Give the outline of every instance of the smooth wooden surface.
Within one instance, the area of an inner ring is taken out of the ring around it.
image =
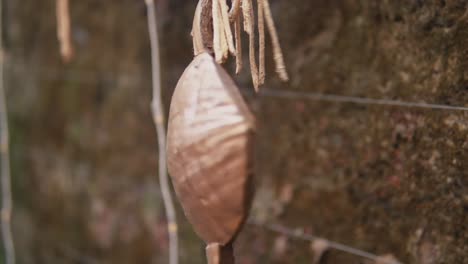
[[[254,118],[244,101],[236,85],[222,67],[218,65],[210,55],[205,52],[195,57],[178,82],[171,104],[168,129],[168,167],[177,195],[187,217],[197,233],[207,244],[214,243],[225,245],[233,239],[239,230],[249,210],[251,195],[252,156],[253,152],[252,144],[254,125]]]

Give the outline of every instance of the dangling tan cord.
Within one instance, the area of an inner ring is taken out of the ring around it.
[[[254,87],[257,92],[259,87],[258,74],[258,69],[256,64],[255,51],[255,43],[254,20],[254,16],[253,11],[252,4],[251,0],[242,0],[242,8],[244,20],[244,30],[249,36],[249,56],[251,72]]]
[[[257,66],[255,50],[255,17],[252,0],[233,0],[231,8],[228,14],[228,7],[225,0],[201,0],[206,2],[211,1],[211,13],[212,19],[203,17],[203,13],[198,15],[201,17],[201,22],[206,21],[212,22],[212,42],[215,58],[218,63],[224,63],[227,59],[230,53],[236,56],[236,73],[240,72],[243,66],[242,55],[241,32],[241,19],[243,19],[243,24],[244,30],[249,36],[249,59],[252,79],[255,90],[258,91],[259,86],[264,84],[266,72],[265,69],[265,21],[271,39],[276,71],[282,81],[287,81],[289,78],[286,69],[282,52],[277,33],[272,16],[268,0],[257,0],[258,18],[259,46],[258,67]],[[234,24],[235,35],[233,40],[230,22]],[[194,40],[194,45],[196,49],[200,41]]]
[[[60,53],[62,58],[65,63],[70,62],[73,57],[74,53],[73,44],[72,45],[71,26],[69,8],[69,0],[57,0],[56,2],[57,34],[60,46]]]
[[[239,74],[242,69],[243,65],[242,54],[242,49],[241,30],[241,15],[239,14],[235,19],[234,21],[235,33],[236,56],[236,74]]]
[[[286,69],[282,52],[277,33],[272,16],[269,4],[269,0],[262,0],[264,13],[268,30],[271,38],[273,49],[275,65],[276,65],[276,71],[282,81],[288,81],[289,79]]]
[[[202,9],[201,2],[200,0],[197,5],[193,22],[192,32],[191,33],[193,42],[194,52],[194,56],[196,56],[203,52],[204,52],[204,48],[202,36],[200,27],[201,25],[201,13]]]
[[[220,24],[223,21],[219,21],[220,17],[219,12],[219,7],[218,0],[214,0],[212,4],[212,8],[213,30],[213,44],[215,59],[218,63],[222,63],[224,62],[223,57],[222,41],[221,34],[221,29]]]
[[[213,52],[213,41],[212,18],[212,4],[211,0],[200,0],[197,5],[193,22],[192,30],[191,34],[193,39],[194,55],[196,56],[204,52]]]
[[[258,8],[258,20],[259,42],[259,86],[263,85],[265,81],[265,39],[264,18],[263,5],[264,7],[263,1],[265,0],[257,0]]]
[[[221,6],[219,5],[219,1],[225,1],[223,0],[219,0],[218,3],[218,22],[221,23],[217,26],[219,26],[221,48],[222,50],[222,63],[223,63],[228,59],[229,55],[229,48],[228,41],[226,36],[226,32],[224,27],[221,9]]]
[[[239,13],[241,5],[241,0],[233,0],[231,9],[230,9],[229,13],[229,17],[231,21],[237,21],[237,20],[239,17]]]
[[[221,14],[223,25],[225,35],[230,53],[235,56],[235,49],[234,44],[232,31],[230,25],[229,17],[229,13],[227,4],[225,0],[219,0]]]

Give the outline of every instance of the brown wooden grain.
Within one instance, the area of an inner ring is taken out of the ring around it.
[[[193,62],[186,69],[178,83],[171,103],[168,130],[168,168],[171,175],[176,192],[187,217],[197,233],[207,244],[214,243],[225,245],[232,241],[240,228],[248,212],[251,195],[250,181],[252,172],[252,144],[254,125],[254,118],[244,101],[236,85],[222,67],[218,65],[208,53],[202,53],[194,58]]]

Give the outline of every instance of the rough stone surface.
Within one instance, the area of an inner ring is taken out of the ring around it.
[[[167,242],[164,233],[164,215],[157,195],[155,137],[150,114],[150,72],[144,1],[124,0],[107,3],[100,1],[71,1],[77,57],[73,63],[65,66],[60,62],[56,40],[53,1],[42,2],[27,0],[19,2],[9,1],[9,24],[7,44],[10,53],[8,73],[16,197],[15,235],[23,255],[19,254],[21,263],[85,263],[90,258],[102,263],[166,263]],[[391,254],[404,263],[468,263],[468,137],[468,112],[435,110],[262,96],[249,99],[258,116],[259,128],[257,143],[257,194],[252,216],[276,222],[381,255]],[[449,105],[468,106],[468,14],[466,0],[403,1],[375,0],[272,1],[272,6],[291,79],[290,84],[281,84],[274,75],[268,46],[268,73],[266,89],[272,88],[305,93],[312,92]],[[163,74],[166,108],[175,83],[191,59],[190,25],[195,1],[160,1]],[[286,239],[256,227],[247,226],[236,245],[239,263],[312,263],[313,256],[307,243]],[[181,225],[181,263],[203,263],[203,247],[178,212]],[[323,257],[323,263],[365,263],[363,259],[331,250]],[[244,73],[236,79],[242,86],[251,88],[249,77]]]

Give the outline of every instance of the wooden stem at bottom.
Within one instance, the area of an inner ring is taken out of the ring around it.
[[[232,243],[230,243],[224,246],[217,243],[210,243],[206,248],[206,252],[208,263],[209,264],[234,264],[234,255]]]

